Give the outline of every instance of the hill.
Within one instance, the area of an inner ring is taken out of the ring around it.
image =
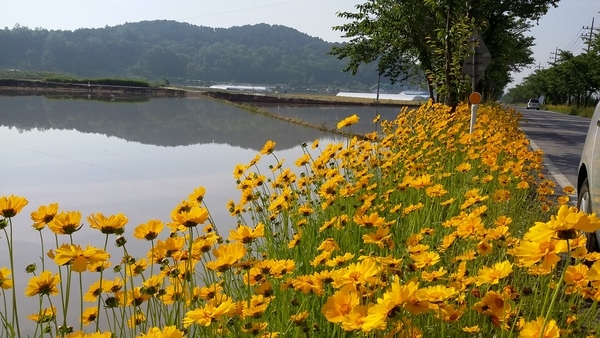
[[[332,47],[340,44],[327,42],[285,26],[262,24],[228,28],[211,28],[172,21],[160,20],[156,21],[146,21],[96,29],[80,29],[73,31],[31,29],[21,26],[0,30],[0,69],[59,72],[84,77],[138,77],[154,80],[166,79],[173,83],[188,83],[206,85],[220,82],[273,84],[288,85],[292,87],[303,86],[365,87],[377,83],[376,65],[367,65],[354,76],[341,72],[347,62],[328,54]]]

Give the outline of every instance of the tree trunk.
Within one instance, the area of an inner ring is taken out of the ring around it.
[[[445,32],[446,47],[445,64],[445,83],[448,93],[446,99],[446,104],[452,107],[451,112],[455,112],[454,111],[457,105],[455,84],[452,80],[452,63],[453,59],[452,46],[451,34],[450,33],[452,21],[451,20],[451,1],[447,8],[447,14]]]

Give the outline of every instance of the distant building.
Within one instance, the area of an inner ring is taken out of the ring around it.
[[[427,101],[429,98],[429,93],[420,91],[404,91],[397,94],[381,93],[380,90],[379,100],[387,100],[410,101]],[[344,92],[339,92],[336,96],[344,97],[365,98],[377,99],[377,93],[366,93]]]
[[[236,85],[223,84],[219,85],[213,85],[208,88],[215,89],[228,90],[237,91],[241,91],[262,92],[269,92],[273,91],[273,87],[264,86],[244,85]]]

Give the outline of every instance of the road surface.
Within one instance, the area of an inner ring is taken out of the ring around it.
[[[544,151],[544,164],[553,178],[559,185],[562,188],[569,185],[577,188],[577,176],[579,163],[588,128],[590,122],[589,118],[567,115],[544,110],[530,110],[514,107],[523,114],[523,119],[521,122],[521,128],[531,142],[531,146],[535,149],[539,148]],[[562,189],[556,189],[556,193],[560,194]]]

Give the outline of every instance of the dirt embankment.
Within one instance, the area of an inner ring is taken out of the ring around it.
[[[352,105],[369,106],[377,104],[371,101],[367,102],[353,101],[330,99],[322,99],[305,97],[301,97],[285,95],[280,96],[264,94],[254,94],[219,91],[206,91],[199,93],[200,95],[237,103],[247,104],[260,103],[287,105],[296,105],[300,104],[315,105]]]
[[[45,95],[54,94],[58,95],[63,94],[79,94],[108,95],[131,96],[135,97],[142,96],[169,97],[180,97],[186,95],[186,91],[182,90],[153,87],[141,87],[91,84],[80,84],[42,81],[36,80],[26,80],[0,79],[0,94],[5,95]]]
[[[203,96],[236,103],[249,105],[256,104],[299,105],[343,105],[366,106],[382,105],[389,106],[404,106],[408,103],[392,102],[381,102],[377,103],[372,100],[360,100],[352,101],[333,97],[325,99],[300,96],[257,93],[243,93],[239,92],[206,90],[206,91],[189,90],[178,88],[121,86],[113,85],[64,83],[35,80],[0,79],[0,95],[43,95],[74,96],[85,95],[99,98],[122,97],[137,98]]]

